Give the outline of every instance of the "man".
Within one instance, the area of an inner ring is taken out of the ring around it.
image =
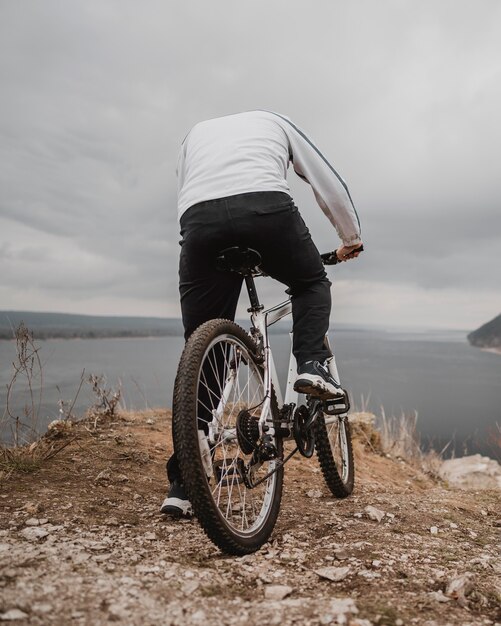
[[[240,245],[256,249],[261,254],[263,271],[286,285],[292,302],[293,330],[293,351],[299,368],[294,388],[299,392],[325,398],[334,397],[342,392],[338,382],[331,377],[326,362],[330,355],[324,345],[324,337],[328,328],[331,305],[330,286],[318,251],[291,197],[286,178],[290,162],[297,174],[311,185],[318,204],[336,229],[342,244],[338,249],[338,258],[343,261],[357,257],[361,241],[359,220],[345,183],[307,136],[285,116],[267,111],[251,111],[201,122],[194,126],[183,142],[178,160],[178,209],[182,236],[179,272],[182,316],[186,340],[201,323],[213,318],[234,319],[243,277],[235,273],[217,271],[216,254],[224,248]],[[161,508],[162,512],[178,516],[190,514],[190,504],[184,492],[175,454],[168,460],[167,469],[170,491]]]

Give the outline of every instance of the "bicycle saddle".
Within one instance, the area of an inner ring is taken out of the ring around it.
[[[261,255],[255,250],[251,248],[244,248],[237,246],[223,249],[218,255],[216,259],[216,268],[223,271],[233,271],[244,275],[248,275],[261,272],[258,268],[261,262]]]

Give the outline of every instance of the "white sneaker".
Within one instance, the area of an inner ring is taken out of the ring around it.
[[[333,378],[326,364],[318,361],[311,360],[301,364],[298,368],[298,374],[294,386],[294,390],[300,393],[326,399],[340,397],[344,396],[344,392],[339,382]]]
[[[183,486],[178,481],[174,481],[171,485],[168,494],[161,507],[160,512],[178,518],[184,517],[188,518],[193,515],[192,506],[185,493]]]

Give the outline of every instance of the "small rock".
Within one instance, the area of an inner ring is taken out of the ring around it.
[[[47,432],[53,435],[60,435],[70,430],[72,426],[72,422],[70,421],[59,419],[57,419],[50,422],[47,427]]]
[[[82,619],[84,616],[85,618],[85,613],[81,611],[73,611],[71,614],[71,618],[75,620],[80,619]]]
[[[28,614],[16,608],[15,609],[11,609],[1,614],[0,615],[0,621],[13,621],[20,620],[28,618]]]
[[[364,511],[370,519],[374,521],[381,522],[381,521],[385,515],[385,512],[370,505],[364,509]]]
[[[472,589],[472,581],[473,575],[470,571],[465,573],[451,580],[447,585],[445,594],[449,597],[457,600],[459,605],[463,607],[467,606],[466,596]]]
[[[336,559],[341,561],[346,559],[350,557],[348,551],[344,548],[339,548],[334,550],[334,555]]]
[[[37,526],[40,524],[39,519],[35,518],[30,518],[25,521],[25,525],[28,526]]]
[[[144,539],[149,541],[153,541],[157,539],[156,534],[153,532],[146,532],[143,536]]]
[[[342,619],[341,616],[352,615],[358,613],[358,609],[353,599],[349,598],[336,598],[331,600],[330,607],[330,612],[334,613],[337,619],[337,622],[341,624],[346,623],[346,619]]]
[[[357,575],[366,579],[371,580],[379,578],[381,578],[381,574],[377,572],[370,570],[364,569],[357,572]]]
[[[458,524],[454,523],[455,522],[450,522],[449,526],[453,529],[457,529],[458,528]]]
[[[103,551],[109,549],[109,545],[103,542],[93,541],[86,543],[87,548],[93,551],[98,551],[96,552]]]
[[[186,595],[190,595],[196,591],[199,588],[200,584],[198,581],[194,580],[189,580],[183,584],[181,588],[182,593]]]
[[[320,490],[316,489],[312,489],[306,492],[307,497],[316,499],[321,497],[322,496],[322,492]]]
[[[37,526],[35,527],[28,527],[23,529],[20,533],[26,540],[31,541],[37,541],[49,535],[48,531]]]
[[[129,477],[127,475],[123,474],[117,474],[115,478],[115,481],[118,482],[127,482],[129,481]]]
[[[108,469],[104,469],[96,476],[95,481],[96,482],[106,482],[110,480],[111,478],[111,471]]]
[[[151,565],[153,566],[141,565],[137,567],[137,571],[140,573],[145,574],[154,573],[158,573],[162,570],[159,566]]]
[[[333,582],[338,582],[346,578],[351,571],[350,567],[327,567],[323,568],[317,569],[313,571],[321,578],[329,580]]]
[[[434,526],[430,527],[430,533],[434,535],[437,535],[438,533],[438,527]]]
[[[293,588],[287,585],[267,585],[265,588],[264,595],[266,599],[273,600],[282,600],[292,593]]]
[[[71,558],[72,562],[76,565],[79,565],[89,560],[90,559],[90,555],[83,551],[79,551],[81,552],[74,552],[71,554]]]
[[[496,460],[476,454],[476,455],[461,457],[444,461],[439,469],[439,476],[454,486],[465,489],[501,489],[501,466]]]
[[[45,509],[44,508],[42,504],[38,502],[28,502],[28,503],[24,505],[23,510],[27,512],[25,513],[32,514],[36,514],[41,512]]]
[[[442,603],[449,602],[450,598],[444,595],[442,591],[434,591],[436,592],[431,592],[429,593],[429,597],[438,602]]]
[[[110,621],[120,621],[129,617],[130,613],[124,605],[117,603],[111,603],[108,608],[108,612]]]
[[[41,602],[43,603],[35,603],[31,608],[32,612],[39,614],[48,614],[52,612],[53,612],[54,608],[51,604]]]

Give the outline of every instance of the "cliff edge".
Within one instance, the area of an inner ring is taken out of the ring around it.
[[[0,622],[35,625],[103,625],[113,622],[146,626],[156,624],[175,625],[344,624],[348,626],[442,626],[455,624],[486,625],[501,621],[501,564],[499,560],[499,491],[456,490],[400,458],[392,458],[378,451],[377,438],[362,428],[355,439],[357,477],[354,495],[341,501],[333,498],[325,486],[316,459],[293,457],[286,467],[282,508],[271,541],[257,553],[236,559],[220,553],[205,536],[195,520],[175,521],[159,515],[159,507],[165,495],[165,460],[171,450],[169,411],[157,411],[123,414],[103,422],[82,422],[49,435],[59,452],[30,473],[4,471],[0,494]]]

